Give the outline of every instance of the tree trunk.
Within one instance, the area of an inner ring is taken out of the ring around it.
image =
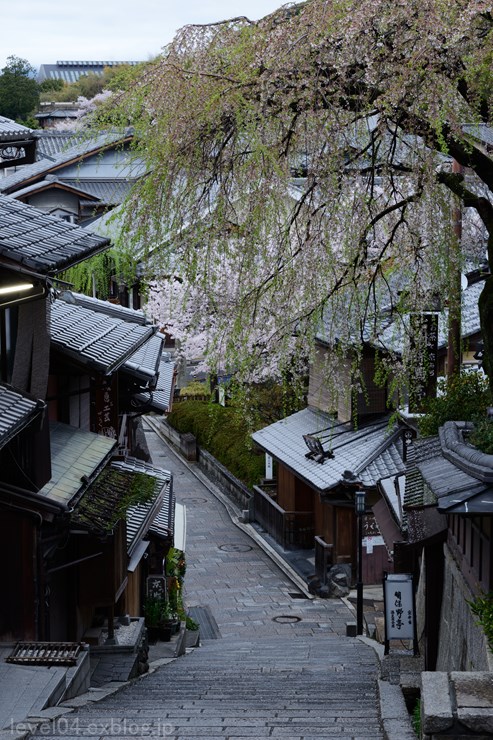
[[[483,354],[483,368],[488,377],[491,390],[493,391],[493,275],[486,279],[485,284],[479,299],[479,308],[481,331],[484,349]]]

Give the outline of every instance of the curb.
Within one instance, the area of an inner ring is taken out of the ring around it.
[[[185,459],[179,453],[162,433],[159,428],[159,424],[150,417],[143,417],[143,424],[148,426],[153,431],[175,456],[214,496],[226,509],[233,524],[253,540],[275,563],[279,568],[303,594],[307,598],[313,601],[314,597],[308,590],[305,582],[289,565],[255,530],[250,524],[241,521],[235,506],[231,501],[200,468],[193,466]]]
[[[310,600],[315,598],[307,589],[305,582],[283,559],[255,530],[250,524],[241,522],[234,504],[228,498],[208,477],[200,468],[193,466],[181,456],[166,437],[160,432],[159,424],[149,417],[143,417],[143,423],[156,433],[159,438],[175,456],[214,496],[226,509],[233,523],[255,542],[266,553],[293,584]],[[380,708],[380,714],[385,740],[417,740],[407,709],[400,686],[391,684],[378,678],[377,684]],[[384,646],[374,640],[365,636],[359,636],[358,639],[374,649],[381,667],[384,654]],[[355,609],[347,597],[340,600],[354,613]]]
[[[411,717],[409,715],[402,691],[400,685],[391,683],[378,677],[377,684],[380,707],[380,714],[385,740],[417,740],[417,736],[413,728]],[[359,636],[358,639],[372,648],[376,652],[380,667],[384,658],[384,646],[376,641],[365,636]]]

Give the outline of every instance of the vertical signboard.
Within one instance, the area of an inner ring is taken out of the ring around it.
[[[389,640],[412,640],[414,645],[414,654],[418,654],[415,601],[414,596],[413,579],[411,574],[385,574],[383,583],[384,587],[385,638],[385,654],[389,654]]]
[[[416,339],[413,343],[412,351],[415,355],[415,373],[414,382],[409,391],[409,412],[421,412],[423,399],[436,396],[437,372],[438,326],[438,313],[423,313],[411,315],[411,324],[412,332]]]
[[[273,479],[273,459],[269,454],[265,453],[265,478],[268,482],[269,481]]]
[[[102,435],[113,438],[117,438],[118,434],[118,417],[117,386],[116,379],[114,376],[110,378],[102,378],[97,382],[93,388],[93,407],[91,423],[91,430]]]

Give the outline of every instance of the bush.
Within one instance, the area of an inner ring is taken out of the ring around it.
[[[470,436],[470,442],[480,450],[487,454],[493,454],[493,419],[485,418],[475,422],[475,427]]]
[[[438,390],[441,394],[434,398],[425,400],[425,414],[419,421],[419,429],[422,436],[431,436],[437,434],[439,428],[447,421],[474,421],[485,416],[486,409],[491,403],[491,394],[487,379],[480,373],[476,371],[461,374],[446,380],[439,380]]]
[[[486,637],[489,648],[493,651],[493,593],[489,593],[482,596],[479,596],[473,600],[468,602],[472,612],[478,618],[477,623],[482,627]]]
[[[182,433],[191,433],[196,437],[198,444],[209,452],[234,475],[248,486],[256,485],[264,475],[264,457],[254,451],[249,428],[244,418],[236,407],[223,407],[218,404],[199,401],[188,400],[176,404],[168,417],[168,421],[173,428]]]

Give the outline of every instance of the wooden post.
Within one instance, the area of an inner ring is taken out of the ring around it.
[[[462,357],[461,342],[461,279],[460,264],[462,229],[462,209],[458,203],[453,210],[453,225],[455,238],[449,249],[449,291],[448,300],[449,308],[448,331],[447,366],[447,377],[450,379],[460,371]],[[462,167],[454,159],[452,167],[454,173],[458,174],[462,173]]]

